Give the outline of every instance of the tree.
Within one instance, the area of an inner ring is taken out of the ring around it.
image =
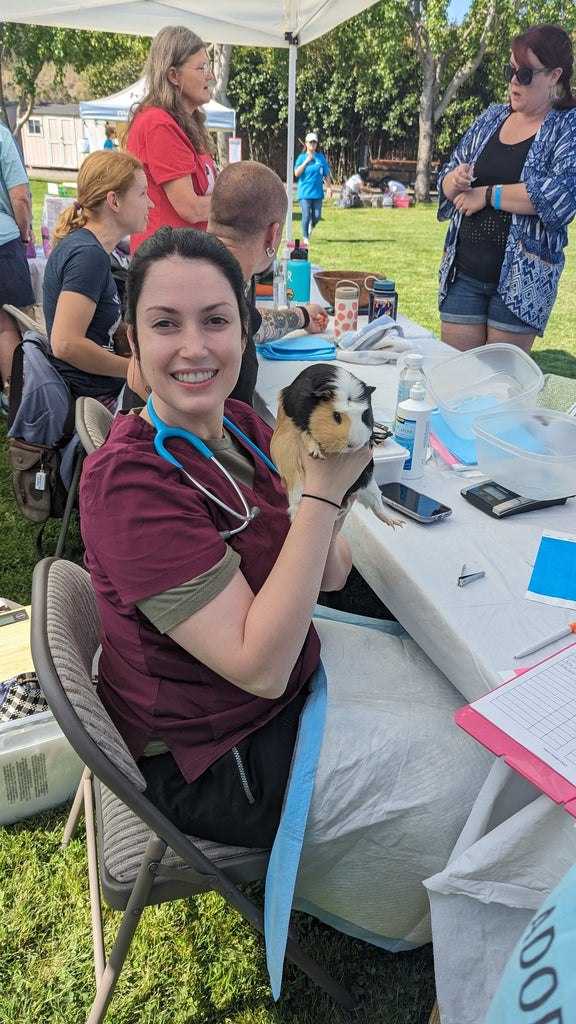
[[[215,100],[225,106],[231,107],[227,94],[232,46],[228,44],[213,44],[213,70],[215,79],[212,94]],[[218,131],[217,138],[218,164],[221,168],[228,164],[228,140],[231,136],[231,132]]]
[[[136,66],[141,67],[150,45],[150,40],[109,33],[52,28],[41,26],[7,23],[0,23],[0,67],[4,68],[9,62],[12,68],[14,83],[18,91],[16,122],[12,133],[18,141],[23,126],[29,118],[36,102],[38,77],[44,65],[51,63],[55,70],[55,84],[61,82],[65,68],[69,65],[77,71],[96,70],[100,90],[106,81],[106,74],[115,63],[129,58],[137,63],[130,66],[129,77]],[[7,125],[8,121],[0,71],[0,119]],[[128,77],[128,81],[122,82],[116,88],[129,84],[134,78]]]

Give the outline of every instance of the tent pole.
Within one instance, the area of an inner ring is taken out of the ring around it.
[[[289,44],[289,68],[288,91],[288,113],[287,146],[286,188],[288,200],[288,206],[285,236],[287,241],[292,241],[292,221],[294,162],[295,116],[296,72],[298,37],[287,31],[285,38]]]

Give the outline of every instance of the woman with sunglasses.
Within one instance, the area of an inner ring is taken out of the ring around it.
[[[490,107],[470,128],[439,175],[439,220],[450,219],[439,275],[439,302],[443,341],[462,351],[495,342],[514,344],[529,352],[536,335],[542,336],[554,302],[564,262],[568,226],[576,212],[576,100],[571,91],[574,56],[571,40],[565,31],[557,26],[540,24],[511,39],[511,60],[503,70],[509,89],[509,103]]]
[[[216,175],[213,159],[214,146],[205,124],[205,115],[200,108],[211,99],[210,85],[213,80],[212,68],[203,41],[185,26],[166,26],[158,34],[151,45],[146,66],[147,93],[130,113],[127,149],[141,160],[148,180],[148,192],[155,206],[145,232],[131,236],[131,254],[141,241],[162,226],[192,226],[205,231],[207,225],[211,194]]]

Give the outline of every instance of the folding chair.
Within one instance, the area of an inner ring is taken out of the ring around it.
[[[99,699],[92,681],[93,662],[100,642],[100,619],[89,575],[73,562],[48,557],[36,565],[33,576],[31,646],[35,668],[54,717],[86,767],[65,831],[63,845],[68,843],[83,808],[85,812],[96,982],[96,994],[86,1024],[102,1024],[142,911],[147,906],[215,890],[263,934],[263,913],[237,888],[238,884],[264,878],[269,851],[232,847],[183,835],[144,795],[145,780]],[[288,939],[287,956],[347,1010],[355,1007],[353,997],[301,949],[291,932]],[[100,886],[106,904],[124,912],[112,951],[106,961],[101,914]]]
[[[114,419],[113,413],[100,402],[88,396],[80,396],[76,399],[75,412],[75,422],[76,428],[86,454],[90,454],[102,445],[108,434]]]

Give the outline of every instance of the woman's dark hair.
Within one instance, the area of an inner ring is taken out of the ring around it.
[[[519,64],[526,61],[528,48],[531,50],[544,67],[550,68],[561,67],[563,72],[558,82],[562,88],[562,95],[557,98],[553,105],[556,109],[563,110],[573,109],[576,105],[576,100],[571,91],[571,81],[574,63],[574,51],[570,36],[561,28],[551,24],[539,24],[514,37],[511,41],[511,50]]]
[[[178,257],[186,260],[208,262],[221,272],[230,284],[235,296],[242,325],[242,336],[246,341],[248,318],[248,311],[245,300],[245,284],[239,263],[227,247],[214,236],[207,232],[185,227],[172,228],[165,225],[146,239],[138,246],[131,260],[126,283],[126,302],[125,321],[132,326],[135,355],[139,362],[140,356],[137,334],[136,316],[138,303],[149,269],[156,263],[171,257]],[[190,269],[190,288],[194,288],[194,270]]]

